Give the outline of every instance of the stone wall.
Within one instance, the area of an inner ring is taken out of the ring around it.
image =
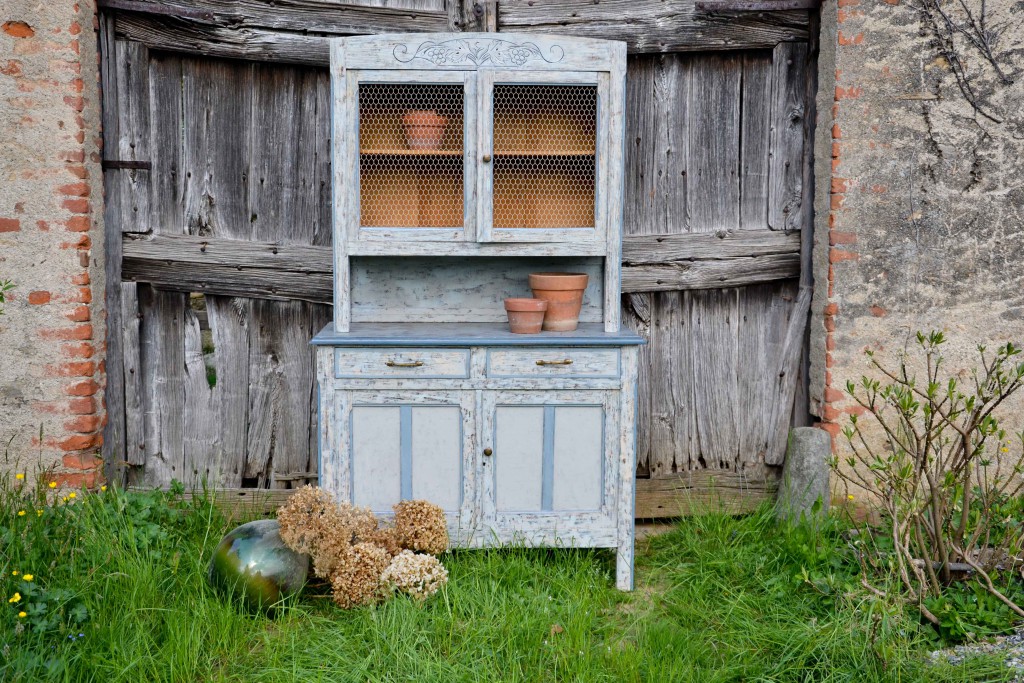
[[[949,339],[947,354],[950,371],[969,379],[965,371],[977,363],[976,345],[1024,340],[1024,49],[1024,14],[1015,0],[963,0],[978,24],[984,5],[995,65],[956,26],[971,32],[969,16],[958,3],[942,0],[940,13],[929,0],[837,0],[825,0],[823,23],[816,149],[816,291],[812,331],[812,391],[823,427],[837,436],[855,408],[842,391],[848,379],[856,380],[868,370],[863,350],[872,347],[880,359],[892,360],[918,330],[945,330]],[[1024,428],[1024,418],[1016,417],[1007,426]],[[840,435],[834,447],[842,453],[846,442]]]
[[[0,475],[18,471],[69,486],[92,485],[99,475],[97,453],[101,444],[103,367],[102,190],[99,150],[100,142],[97,37],[94,25],[95,8],[91,2],[7,0],[0,4],[0,194],[0,279],[14,282],[0,322],[0,422]]]

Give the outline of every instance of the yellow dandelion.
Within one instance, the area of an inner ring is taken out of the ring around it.
[[[26,478],[25,477],[24,473],[17,473],[15,476],[16,480],[23,480]]]
[[[21,601],[21,597],[20,593],[16,592],[14,594],[8,601],[10,604],[14,604]]]
[[[22,517],[26,515],[26,512],[23,510],[19,510],[17,514],[18,514],[19,517]]]
[[[68,497],[66,496],[65,496],[61,498],[62,502],[66,502],[68,501]]]
[[[53,489],[57,487],[57,483],[55,481],[51,481],[48,486],[49,486],[50,489]]]
[[[31,574],[24,574],[22,577],[24,581],[29,582],[33,581],[35,575]]]
[[[25,618],[27,615],[27,613],[23,611],[20,611],[18,614],[18,618]]]
[[[854,499],[854,495],[850,494],[847,495],[847,500],[849,501],[853,501]]]
[[[19,575],[20,572],[17,570],[13,570],[12,573],[13,576],[15,576]]]
[[[76,497],[76,493],[74,492],[72,492],[68,494],[68,498],[71,499],[77,498]]]
[[[1009,452],[1009,448],[1005,447],[1003,447],[1002,446],[1001,451],[1005,453]]]
[[[39,509],[40,510],[36,510],[37,516],[37,517],[41,517],[43,513],[43,510]]]
[[[102,485],[100,488],[101,493],[102,492],[104,492],[107,490],[107,486],[106,485]]]

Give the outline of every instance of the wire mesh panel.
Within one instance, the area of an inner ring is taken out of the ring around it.
[[[360,197],[360,225],[365,227],[463,227],[463,107],[464,93],[462,84],[407,85],[403,84],[359,84]]]
[[[493,101],[493,224],[495,228],[561,228],[594,226],[597,110],[597,86],[588,86],[499,84],[494,86]]]

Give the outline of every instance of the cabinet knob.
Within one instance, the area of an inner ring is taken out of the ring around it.
[[[492,159],[491,155],[489,154],[484,154],[482,157],[482,161],[485,163],[489,163]]]
[[[491,456],[493,452],[491,448],[485,448],[482,453],[486,456]]]

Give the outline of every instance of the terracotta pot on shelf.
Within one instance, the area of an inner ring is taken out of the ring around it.
[[[407,144],[410,149],[425,149],[430,150],[439,149],[442,144],[447,118],[432,110],[408,110],[403,117],[403,125]]]
[[[535,334],[541,331],[548,305],[546,301],[533,298],[505,298],[504,303],[511,332],[518,334]]]
[[[547,301],[548,306],[543,325],[543,330],[554,331],[572,331],[577,329],[584,291],[588,282],[588,275],[583,273],[556,273],[530,273],[529,284],[535,297]]]

